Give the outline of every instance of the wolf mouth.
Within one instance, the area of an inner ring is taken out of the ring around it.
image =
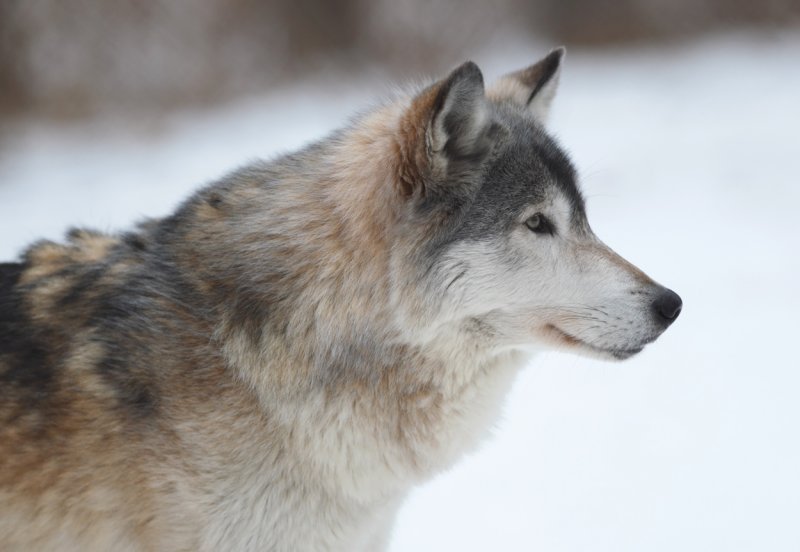
[[[582,347],[598,353],[611,356],[619,360],[623,360],[631,357],[643,350],[645,344],[629,348],[605,348],[594,345],[578,338],[562,330],[553,324],[549,324],[545,328],[556,334],[556,336],[569,345]]]

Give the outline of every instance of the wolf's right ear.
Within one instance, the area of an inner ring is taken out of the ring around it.
[[[546,56],[536,63],[524,69],[503,76],[490,86],[486,94],[494,101],[503,100],[510,101],[524,107],[539,121],[544,123],[549,113],[550,107],[558,86],[561,66],[567,50],[563,46],[553,50]]]
[[[485,93],[483,75],[475,62],[465,62],[444,79],[428,87],[415,97],[406,113],[403,124],[403,133],[405,137],[405,163],[413,165],[405,175],[403,186],[404,195],[412,195],[418,188],[424,195],[428,187],[455,181],[475,171],[492,150],[494,136],[497,125],[493,124],[487,99]]]

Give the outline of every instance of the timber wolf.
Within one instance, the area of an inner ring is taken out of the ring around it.
[[[330,136],[293,154],[243,167],[193,195],[171,215],[114,236],[74,228],[63,243],[37,242],[17,261],[0,266],[0,548],[7,551],[168,550],[375,551],[386,547],[394,515],[408,490],[454,462],[482,440],[530,347],[553,346],[610,359],[626,359],[657,338],[679,315],[681,299],[610,250],[591,232],[573,164],[543,126],[557,83],[564,50],[557,49],[537,63],[485,87],[481,71],[470,61],[424,89],[391,99]]]

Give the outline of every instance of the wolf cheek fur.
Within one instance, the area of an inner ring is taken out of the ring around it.
[[[479,67],[469,62],[417,94],[396,98],[323,141],[271,162],[250,165],[199,192],[168,218],[148,222],[120,237],[74,230],[65,245],[45,242],[33,246],[20,262],[0,266],[0,548],[7,550],[378,550],[386,546],[395,512],[411,487],[450,465],[483,438],[530,345],[553,345],[607,358],[626,358],[653,340],[679,315],[681,300],[599,242],[590,229],[573,165],[541,126],[557,84],[563,51],[558,49],[530,68],[505,76],[486,90]]]

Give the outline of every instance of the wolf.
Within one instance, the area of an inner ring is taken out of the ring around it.
[[[169,216],[114,235],[73,228],[62,243],[36,242],[17,261],[0,265],[0,547],[7,551],[227,551],[375,551],[387,548],[394,516],[411,488],[450,466],[484,439],[515,376],[535,351],[549,346],[608,359],[628,359],[654,340],[679,316],[682,299],[612,251],[591,232],[574,165],[543,126],[558,83],[564,50],[558,48],[533,65],[486,85],[479,67],[469,61],[423,89],[397,94],[323,140],[271,161],[251,164],[198,191]]]

